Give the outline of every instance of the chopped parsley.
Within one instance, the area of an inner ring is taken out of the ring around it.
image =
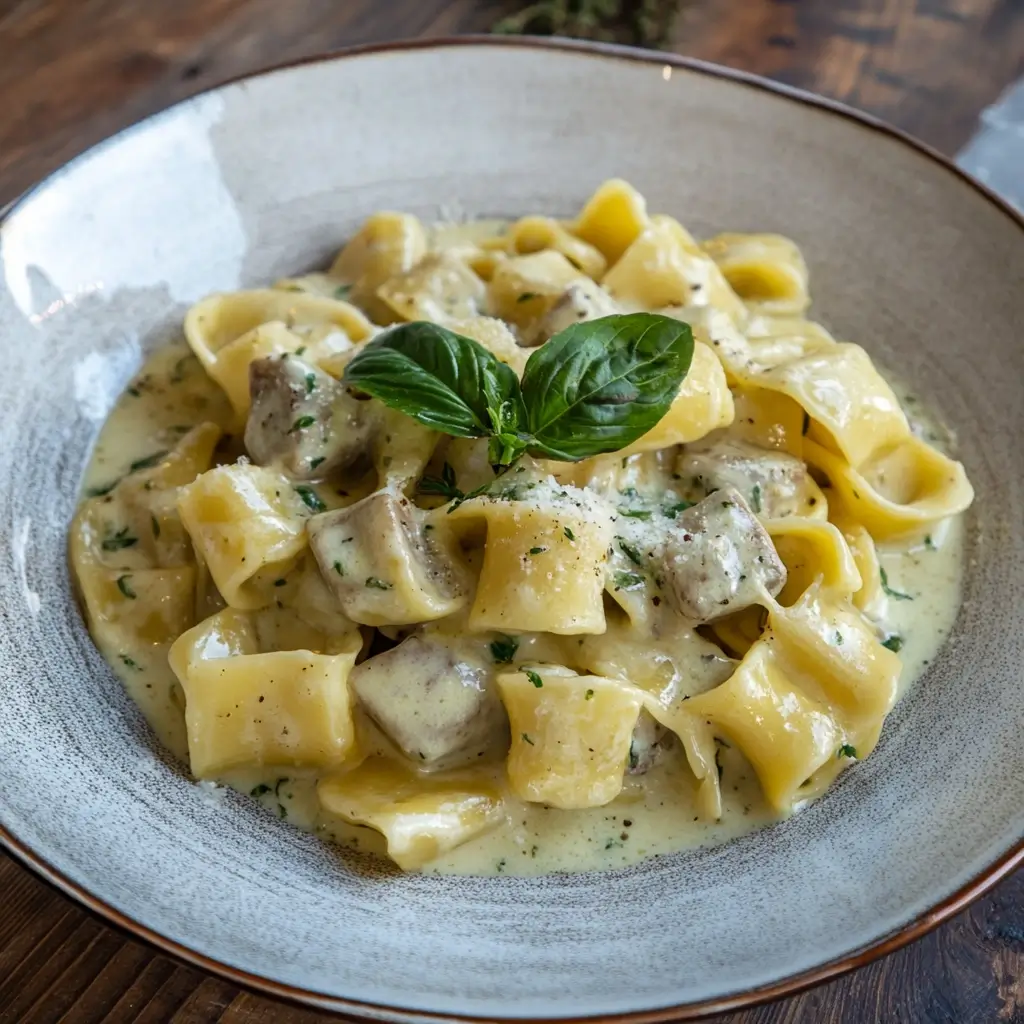
[[[343,284],[335,288],[334,293],[334,298],[341,300],[347,299],[348,296],[353,286],[350,284]]]
[[[309,465],[310,469],[315,469],[322,464],[325,460],[325,456],[319,456],[321,457],[316,457],[310,460]]]
[[[341,562],[336,560],[333,564],[333,568],[336,573],[340,576],[344,576],[344,570]]]
[[[121,653],[119,656],[120,660],[129,668],[137,670],[141,670],[141,666],[132,658],[125,654]]]
[[[104,551],[115,551],[134,546],[138,542],[138,538],[129,534],[129,527],[124,527],[103,540],[101,546]]]
[[[897,654],[900,651],[903,645],[903,639],[898,633],[891,633],[881,642],[883,646]]]
[[[836,630],[834,634],[834,643],[838,646],[843,645],[844,641],[844,637],[840,631]]]
[[[760,485],[761,484],[755,483],[752,490],[751,503],[752,510],[756,513],[761,513],[762,509],[762,493]]]
[[[452,466],[447,461],[442,465],[441,477],[425,476],[418,482],[418,489],[425,494],[436,494],[451,499],[464,499],[465,495],[458,487],[456,475]]]
[[[566,526],[563,529],[563,533],[566,538],[570,541],[575,541],[575,536],[573,532],[570,527]]]
[[[845,743],[839,747],[837,754],[837,759],[849,758],[854,759],[858,758],[856,748],[851,745]]]
[[[130,574],[120,576],[115,582],[120,592],[127,598],[132,599],[136,599],[137,595],[128,582],[131,578]]]
[[[534,671],[525,668],[524,673],[535,688],[542,688],[544,684],[540,675]]]
[[[520,642],[518,638],[500,634],[497,638],[489,644],[489,648],[493,657],[495,662],[499,664],[509,664],[513,661]]]
[[[665,506],[662,510],[664,515],[669,518],[674,519],[682,512],[692,507],[695,503],[684,500],[669,506]]]
[[[307,348],[306,344],[296,348],[295,355],[301,357],[305,352]],[[285,358],[287,354],[281,358]]]
[[[373,576],[365,578],[365,587],[388,591],[393,588],[392,584]]]
[[[617,510],[620,515],[627,517],[644,520],[648,520],[652,517],[652,512],[648,510],[621,508],[621,507]]]
[[[312,426],[316,421],[315,417],[310,415],[305,415],[296,419],[291,428],[291,432],[298,432]]]
[[[912,596],[904,592],[898,591],[890,587],[886,571],[882,566],[879,570],[882,588],[886,595],[896,600],[913,600]]]
[[[168,454],[168,450],[162,450],[130,463],[129,472],[133,472],[154,467]]]
[[[548,549],[543,546],[532,547],[529,551],[530,556],[546,552]]]
[[[317,513],[321,513],[327,510],[327,506],[313,489],[307,486],[296,486],[295,490],[298,495],[306,506],[312,511]]]
[[[593,699],[595,691],[592,689],[587,689],[585,693],[585,700],[589,700]]]
[[[614,581],[617,589],[628,590],[634,590],[644,585],[645,581],[644,577],[638,573],[630,572],[616,572],[614,576]]]
[[[309,372],[304,376],[306,393],[308,395],[312,393],[316,386],[316,376],[314,372]]]
[[[630,544],[622,537],[616,536],[616,540],[620,549],[635,566],[642,566],[643,562],[639,552],[634,546]]]
[[[524,731],[521,735],[522,740],[532,746],[535,746],[534,740],[526,733]]]
[[[933,541],[931,534],[927,534],[924,538],[924,545],[926,549],[931,550],[937,550],[937,548]]]

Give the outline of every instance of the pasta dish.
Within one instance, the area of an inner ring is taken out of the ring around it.
[[[326,270],[201,300],[184,317],[184,340],[156,349],[120,398],[98,441],[70,536],[70,557],[91,634],[160,738],[203,784],[229,785],[293,824],[411,870],[520,874],[613,867],[693,845],[719,842],[800,810],[873,749],[901,689],[924,670],[953,624],[960,594],[962,516],[974,493],[944,434],[912,392],[883,378],[867,353],[808,318],[808,272],[798,246],[780,235],[725,233],[699,242],[673,217],[649,214],[643,197],[623,180],[603,183],[575,217],[426,224],[406,213],[374,213]]]

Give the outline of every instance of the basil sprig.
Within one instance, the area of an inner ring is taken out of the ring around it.
[[[395,327],[373,341],[346,366],[345,382],[434,429],[459,437],[488,437],[491,465],[506,466],[525,453],[559,461],[576,461],[627,447],[657,425],[673,402],[692,360],[693,340],[690,325],[663,315],[641,313],[611,316],[576,324],[554,336],[528,358],[521,384],[514,371],[477,342],[429,322],[415,322]]]

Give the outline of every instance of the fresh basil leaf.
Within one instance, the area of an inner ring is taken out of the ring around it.
[[[525,418],[517,374],[477,342],[429,322],[412,322],[391,329],[367,345],[347,366],[344,377],[346,383],[428,426],[454,436],[480,437],[517,432]]]
[[[612,316],[575,324],[554,336],[528,358],[521,386],[526,408],[528,430],[533,439],[527,449],[531,454],[564,461],[575,461],[627,447],[654,427],[670,408],[690,367],[694,344],[689,324],[658,314],[638,313]]]

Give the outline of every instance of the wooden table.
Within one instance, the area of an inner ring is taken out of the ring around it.
[[[155,110],[213,84],[266,65],[337,47],[392,38],[484,31],[523,3],[511,0],[0,0],[0,205],[80,150]],[[772,77],[865,108],[952,154],[974,131],[979,112],[1024,70],[1024,0],[686,0],[672,43],[677,51]],[[110,928],[0,854],[0,1021],[204,1022],[305,1024],[325,1017],[274,1002],[187,967]],[[719,1018],[721,1024],[988,1024],[1024,1021],[1024,872],[1019,872],[974,906],[922,940],[853,974],[774,1005]]]

